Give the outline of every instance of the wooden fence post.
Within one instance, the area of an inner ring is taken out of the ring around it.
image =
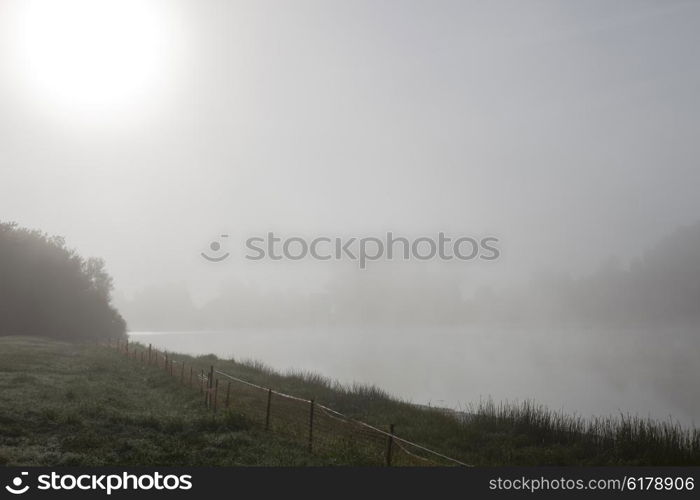
[[[394,431],[394,424],[390,424],[389,429],[389,436],[387,436],[387,443],[385,459],[386,466],[392,466],[392,451]]]
[[[315,404],[313,398],[310,402],[309,421],[308,447],[309,454],[313,451],[313,432],[314,414],[314,410]]]
[[[204,402],[204,406],[208,408],[209,406],[209,383],[208,374],[205,375],[205,373],[203,369],[202,372],[202,389],[204,397],[203,402]]]
[[[214,369],[213,365],[210,365],[210,369],[208,379],[207,389],[207,393],[205,399],[205,404],[208,408],[212,406],[211,395],[213,387],[214,381]]]
[[[183,361],[181,367],[180,381],[181,385],[184,385],[184,378],[185,368],[185,364]]]
[[[167,374],[168,368],[168,356],[167,352],[165,352],[164,357],[164,369],[166,372]]]
[[[272,395],[272,389],[268,389],[266,413],[265,430],[269,430],[270,422],[271,401]]]
[[[191,365],[190,369],[189,384],[191,388],[193,384],[193,368]]]
[[[232,382],[228,381],[227,388],[225,404],[226,408],[228,409],[230,405],[230,395],[231,383]]]
[[[128,358],[129,355],[129,342],[128,337],[125,341],[125,353]]]
[[[152,346],[149,342],[148,351],[148,364],[151,365],[152,363]]]
[[[216,413],[218,404],[218,392],[219,380],[217,377],[214,384],[213,400],[213,404],[212,406],[213,408],[213,412]]]

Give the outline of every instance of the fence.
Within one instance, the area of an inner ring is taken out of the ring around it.
[[[180,384],[196,389],[200,392],[203,404],[213,412],[236,410],[263,426],[265,430],[285,435],[304,444],[310,452],[322,454],[332,452],[334,456],[346,457],[349,462],[393,466],[403,466],[468,465],[423,446],[397,436],[393,423],[386,431],[347,416],[317,402],[277,391],[234,376],[209,365],[206,369],[200,364],[191,363],[188,367],[184,361],[177,361],[165,351],[121,341],[108,345],[131,359],[162,369],[171,376],[179,379]]]

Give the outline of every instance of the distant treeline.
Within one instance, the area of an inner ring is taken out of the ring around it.
[[[474,310],[487,309],[492,316],[500,316],[508,312],[516,317],[544,318],[566,321],[572,320],[589,324],[601,323],[608,324],[665,324],[676,323],[697,325],[700,321],[700,222],[691,225],[678,228],[641,255],[627,261],[617,258],[611,258],[601,264],[595,272],[578,278],[563,274],[540,275],[532,281],[525,294],[522,290],[516,293],[477,298],[474,304]]]
[[[73,250],[66,247],[64,238],[49,236],[39,231],[22,228],[13,223],[0,223],[0,335],[32,335],[57,338],[103,338],[123,336],[126,330],[125,321],[110,303],[112,280],[105,270],[103,260],[94,258],[84,259]]]
[[[505,289],[480,288],[472,297],[462,297],[459,276],[446,270],[440,272],[421,263],[414,265],[375,262],[370,271],[351,270],[334,274],[321,292],[311,294],[294,291],[262,291],[253,284],[238,282],[229,283],[219,296],[200,307],[195,306],[185,285],[166,284],[140,291],[130,300],[122,299],[120,307],[135,329],[215,329],[242,326],[273,326],[353,324],[400,324],[404,325],[486,323],[540,324],[563,323],[601,324],[700,323],[700,224],[679,228],[639,257],[630,260],[612,259],[602,263],[595,272],[578,277],[563,273],[541,273],[526,284]]]

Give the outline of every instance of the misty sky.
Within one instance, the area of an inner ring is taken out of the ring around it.
[[[502,240],[503,259],[492,266],[464,264],[465,282],[502,284],[544,268],[585,273],[609,255],[635,256],[676,227],[700,219],[699,67],[698,63],[700,3],[676,1],[497,2],[321,1],[145,1],[147,12],[126,2],[135,15],[92,17],[77,7],[72,18],[39,19],[19,0],[0,0],[0,218],[63,236],[84,255],[104,256],[119,292],[127,293],[154,283],[183,282],[199,294],[211,293],[225,277],[267,281],[270,277],[297,286],[313,286],[315,273],[320,283],[327,268],[321,263],[245,264],[238,258],[216,267],[206,265],[198,255],[216,235],[227,232],[238,248],[246,237],[273,231],[289,235],[349,234],[373,236],[388,230],[405,234],[495,234]],[[123,43],[103,47],[90,38],[108,30],[125,36]],[[66,51],[45,54],[66,33],[77,33]],[[112,83],[107,94],[91,92],[102,77]]]

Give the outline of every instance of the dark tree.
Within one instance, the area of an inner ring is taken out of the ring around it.
[[[67,247],[62,237],[51,237],[42,232],[18,227],[16,223],[0,223],[0,335],[30,335],[60,338],[83,338],[102,339],[125,336],[126,322],[111,304],[112,279],[106,271],[102,260],[91,258],[86,260]]]

